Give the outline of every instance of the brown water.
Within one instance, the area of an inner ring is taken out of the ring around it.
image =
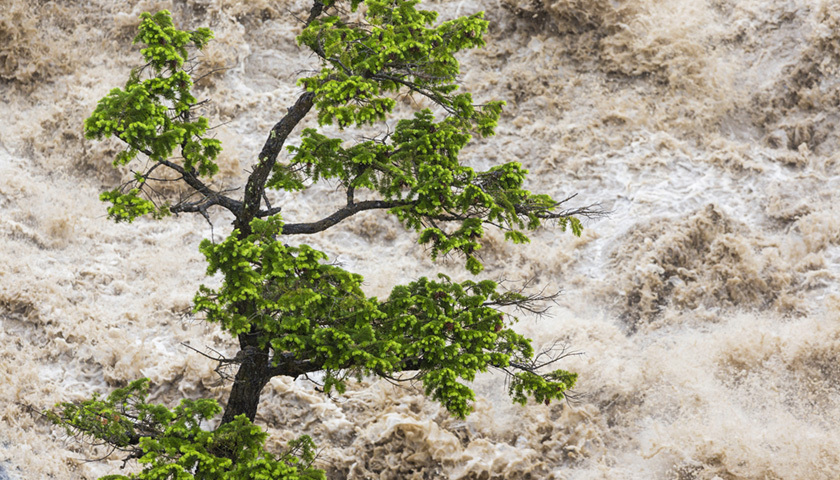
[[[452,419],[418,392],[371,380],[331,400],[316,393],[309,383],[273,379],[258,417],[279,442],[309,432],[322,448],[318,463],[336,478],[581,479],[833,479],[840,468],[840,212],[839,206],[840,2],[814,0],[497,0],[428,2],[446,18],[484,8],[492,25],[487,48],[464,57],[464,81],[480,98],[509,101],[498,136],[468,148],[464,158],[477,167],[515,159],[532,170],[532,188],[561,197],[577,191],[582,203],[598,201],[613,214],[588,224],[582,239],[545,229],[526,247],[511,246],[492,233],[483,251],[489,277],[565,290],[558,304],[545,319],[523,318],[519,328],[541,344],[563,341],[584,355],[568,358],[561,367],[580,372],[577,404],[511,406],[501,376],[488,375],[477,380],[478,410],[464,422]],[[109,167],[117,144],[86,142],[80,124],[110,87],[121,85],[138,56],[130,44],[140,11],[168,8],[185,27],[210,26],[218,36],[205,53],[206,66],[232,68],[203,82],[200,96],[214,100],[208,112],[225,147],[220,185],[234,185],[249,166],[271,125],[296,98],[295,76],[317,63],[295,47],[294,37],[308,2],[209,0],[107,2],[0,0],[0,464],[12,479],[80,479],[118,472],[120,462],[85,461],[98,455],[24,411],[19,403],[44,406],[108,390],[142,375],[153,379],[156,400],[171,403],[184,396],[225,396],[210,362],[179,344],[234,352],[224,334],[182,316],[205,270],[196,244],[212,233],[204,219],[186,216],[119,226],[108,222],[96,194],[128,174]],[[370,293],[382,296],[392,284],[441,270],[459,272],[457,264],[432,264],[393,220],[370,213],[308,240],[366,278]],[[287,219],[313,218],[330,209],[331,185],[304,194],[279,196]],[[214,218],[216,236],[228,229],[228,218]]]

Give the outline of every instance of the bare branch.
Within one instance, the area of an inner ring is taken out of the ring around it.
[[[225,208],[235,215],[238,215],[242,208],[242,202],[237,201],[211,189],[199,179],[194,171],[187,170],[181,166],[167,160],[159,159],[158,162],[172,169],[181,174],[186,183],[209,200],[212,200],[212,204],[221,206]]]
[[[360,212],[370,210],[388,209],[411,204],[409,202],[374,200],[368,200],[351,204],[322,219],[315,222],[305,223],[287,224],[283,226],[283,234],[289,235],[302,234],[311,234],[323,231],[335,225],[343,220]]]

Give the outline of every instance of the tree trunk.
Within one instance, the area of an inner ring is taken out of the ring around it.
[[[265,197],[265,185],[288,136],[314,105],[315,94],[311,92],[304,92],[281,120],[272,129],[246,184],[241,209],[237,212],[233,225],[239,231],[238,238],[244,241],[251,233],[251,221],[259,216],[261,203]],[[262,349],[256,344],[257,332],[252,331],[239,336],[240,348],[237,358],[240,363],[222,420],[222,424],[230,422],[238,415],[244,414],[253,422],[255,417],[262,389],[272,376],[270,361],[267,347]],[[323,10],[323,3],[315,1],[311,10],[307,25],[313,21]],[[236,307],[241,312],[253,312],[252,305],[239,303]]]
[[[245,344],[237,355],[241,362],[234,381],[222,419],[222,425],[231,422],[237,416],[244,413],[251,422],[254,421],[258,406],[262,389],[271,378],[269,356],[267,350],[262,350],[253,345],[248,345],[246,339],[240,338],[241,343]]]

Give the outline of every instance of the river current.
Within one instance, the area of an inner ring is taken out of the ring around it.
[[[506,161],[520,161],[531,172],[529,188],[561,198],[577,193],[569,207],[599,203],[610,215],[587,221],[580,239],[549,226],[524,246],[507,244],[497,231],[489,234],[482,250],[486,276],[516,288],[563,290],[555,305],[541,318],[521,314],[517,329],[533,338],[536,346],[566,345],[573,353],[558,366],[580,373],[574,401],[549,405],[511,405],[502,374],[485,374],[476,381],[476,411],[465,422],[452,418],[415,388],[368,380],[331,399],[319,394],[310,382],[275,378],[266,389],[257,421],[272,433],[276,449],[302,432],[312,435],[321,450],[316,464],[338,479],[834,479],[840,470],[840,120],[840,2],[815,0],[498,0],[486,2],[452,0],[424,2],[444,19],[483,10],[491,24],[486,48],[462,56],[463,83],[479,101],[501,99],[508,101],[496,137],[472,143],[461,156],[478,169]],[[228,0],[52,1],[0,0],[0,419],[0,479],[90,479],[120,471],[120,460],[96,460],[108,451],[91,449],[27,411],[106,392],[137,377],[151,378],[154,400],[171,404],[184,397],[225,397],[212,362],[182,345],[234,354],[234,346],[223,333],[185,314],[199,282],[214,284],[197,249],[200,240],[228,232],[230,219],[216,212],[212,228],[202,217],[184,216],[122,224],[109,223],[98,195],[132,174],[109,166],[119,144],[84,140],[81,125],[100,97],[123,82],[140,57],[132,43],[140,12],[168,8],[181,28],[211,27],[217,35],[203,54],[203,69],[222,69],[198,82],[198,93],[224,147],[217,185],[236,185],[250,167],[268,131],[301,92],[294,80],[318,63],[294,44],[308,1]],[[468,279],[456,259],[434,263],[394,219],[375,213],[359,215],[306,241],[365,278],[368,295],[385,296],[393,284],[442,272]],[[287,220],[317,219],[342,201],[334,186],[326,183],[301,194],[277,196]],[[398,107],[402,116],[424,105],[407,100]]]

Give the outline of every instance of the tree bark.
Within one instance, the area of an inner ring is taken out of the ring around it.
[[[288,109],[287,113],[272,129],[259,155],[258,160],[249,177],[246,185],[241,209],[234,222],[234,227],[239,229],[241,238],[245,237],[251,233],[250,222],[258,215],[265,190],[265,184],[274,166],[288,136],[297,125],[306,115],[312,107],[314,103],[315,94],[311,92],[305,92],[298,99],[294,106]]]
[[[271,377],[269,356],[266,349],[260,349],[255,345],[248,344],[253,336],[242,334],[239,341],[245,344],[236,356],[240,363],[221,422],[223,425],[232,421],[239,415],[244,414],[252,423],[255,418],[262,390]]]

